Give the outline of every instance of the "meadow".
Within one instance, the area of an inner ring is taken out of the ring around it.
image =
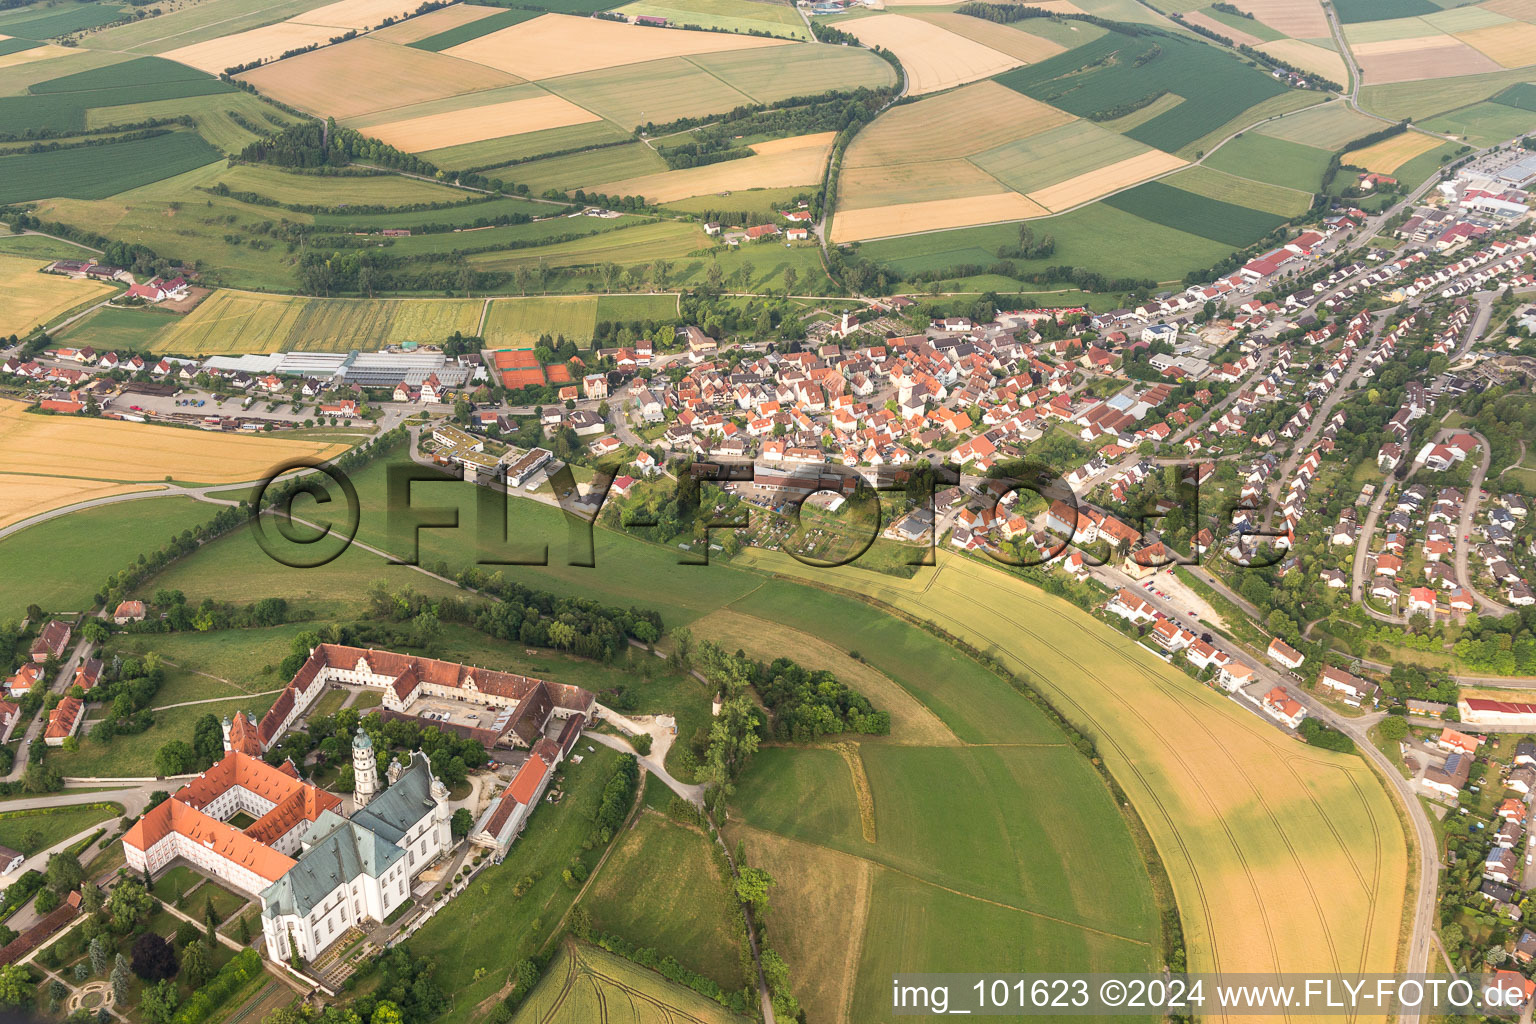
[[[621,145],[609,146],[590,152],[560,155],[518,164],[508,168],[491,168],[485,173],[525,184],[536,194],[552,189],[566,191],[592,186],[599,182],[630,178],[666,171],[666,163],[654,150],[639,141]]]
[[[561,205],[510,196],[476,198],[457,191],[455,197],[465,197],[466,201],[447,208],[367,214],[352,213],[344,209],[313,215],[313,223],[319,227],[332,227],[359,230],[393,228],[416,228],[426,225],[448,225],[471,228],[479,220],[491,220],[509,214],[520,214],[532,217],[546,217],[561,210]]]
[[[582,346],[590,343],[597,323],[601,321],[672,320],[677,316],[677,298],[672,295],[617,295],[595,296],[579,295],[493,299],[486,317],[483,336],[488,348],[532,348],[541,335],[561,336]]]
[[[28,811],[0,811],[0,844],[28,855],[39,853],[123,814],[124,810],[120,804],[98,803],[77,807],[45,808]]]
[[[1227,142],[1208,156],[1202,166],[1243,178],[1307,192],[1315,192],[1323,186],[1322,176],[1331,159],[1331,151],[1255,132],[1247,132]]]
[[[88,724],[81,730],[86,733],[76,751],[57,750],[50,752],[47,763],[69,778],[104,778],[147,777],[157,775],[154,756],[161,746],[173,740],[191,741],[195,722],[205,714],[221,718],[243,710],[259,719],[276,699],[276,692],[263,695],[249,695],[171,708],[158,707],[153,711],[154,723],[142,733],[118,735],[106,742],[90,737]],[[218,685],[208,680],[202,680],[210,688]]]
[[[733,917],[741,912],[711,853],[711,839],[698,829],[676,823],[658,811],[646,811],[617,838],[609,859],[579,904],[589,912],[596,933],[614,935],[640,947],[650,947],[713,980],[727,991],[739,991],[747,981],[741,975]],[[665,789],[657,779],[647,779],[647,791]]]
[[[212,518],[217,508],[188,497],[167,496],[140,499],[81,510],[40,523],[0,539],[0,562],[11,576],[28,580],[27,585],[6,587],[0,594],[0,622],[22,619],[26,606],[34,602],[50,612],[87,611],[106,575],[163,546],[179,534]]]
[[[57,197],[100,199],[220,160],[221,154],[194,132],[173,131],[155,136],[71,150],[16,154],[0,157],[0,203],[6,204]]]
[[[31,82],[26,89],[29,94],[0,97],[0,132],[20,133],[30,129],[81,129],[86,127],[86,111],[92,108],[177,99],[232,92],[234,87],[199,71],[155,57],[144,57],[77,71],[69,60],[61,62],[59,70],[75,72]]]
[[[479,195],[449,186],[392,174],[345,174],[320,177],[289,172],[275,167],[242,164],[229,167],[219,173],[218,181],[236,192],[251,192],[276,202],[295,205],[334,206],[396,206],[463,202],[470,206],[478,205]],[[448,209],[431,211],[442,222],[452,219],[458,211]]]
[[[1380,85],[1369,85],[1361,89],[1360,104],[1363,109],[1396,120],[1405,118],[1420,120],[1482,101],[1507,88],[1524,83],[1531,75],[1519,70],[1502,71],[1422,81],[1398,82]]]
[[[162,634],[128,634],[113,643],[125,653],[142,654],[153,651],[186,678],[194,692],[173,692],[170,680],[155,697],[154,705],[162,706],[182,701],[263,693],[282,688],[289,680],[275,676],[274,671],[291,651],[293,638],[303,631],[315,628],[312,622],[295,622],[273,627]]]
[[[131,124],[153,119],[190,116],[199,135],[217,150],[229,155],[236,154],[266,133],[291,123],[294,117],[251,93],[237,91],[217,93],[195,97],[149,101],[88,108],[85,112],[85,128],[96,129],[113,125]]]
[[[1129,137],[1170,152],[1190,144],[1254,106],[1287,91],[1282,84],[1223,51],[1202,42],[1175,36],[1152,35],[1135,37],[1113,32],[1066,53],[998,76],[999,83],[1084,117],[1109,111],[1164,90],[1186,98],[1178,107],[1127,130]]]
[[[582,124],[543,129],[426,151],[420,156],[440,166],[458,168],[493,167],[552,153],[604,145],[626,140],[630,137],[617,126],[609,121],[599,120]],[[509,168],[502,175],[509,177],[513,176]]]
[[[6,302],[0,305],[0,336],[28,333],[34,327],[46,324],[79,305],[111,295],[117,289],[104,283],[38,272],[46,264],[37,257],[0,255],[0,293],[6,296]],[[4,159],[0,159],[0,167],[4,167]]]
[[[940,552],[938,567],[905,581],[844,569],[810,571],[787,557],[752,550],[752,564],[828,586],[845,587],[923,619],[988,650],[1008,668],[1034,681],[1078,727],[1086,730],[1156,841],[1178,897],[1192,970],[1281,971],[1297,967],[1389,971],[1394,968],[1404,908],[1406,843],[1396,807],[1364,762],[1298,745],[1247,711],[1137,650],[1134,644],[1065,602],[1045,595],[1003,571]]]
[[[372,350],[405,341],[438,343],[456,331],[472,335],[478,330],[484,299],[330,299],[218,290],[169,331],[157,337],[153,351],[189,355],[256,352]]]
[[[1146,277],[1158,281],[1176,281],[1190,270],[1210,266],[1231,251],[1219,243],[1135,217],[1104,204],[1095,204],[1060,215],[1042,219],[1032,225],[1037,234],[1049,232],[1056,241],[1056,251],[1049,260],[1015,261],[1020,273],[1035,273],[1050,265],[1067,264],[1118,276]],[[961,264],[989,265],[997,261],[997,248],[1017,243],[1017,228],[1013,224],[956,230],[933,235],[865,243],[861,251],[868,260],[909,273],[929,269],[943,270]]]
[[[1284,218],[1295,218],[1307,212],[1312,202],[1312,192],[1271,185],[1226,173],[1201,164],[1164,179],[1164,184],[1211,199]]]
[[[1438,115],[1424,122],[1426,128],[1433,131],[1460,136],[1479,147],[1497,144],[1526,133],[1532,129],[1532,112],[1501,100],[1494,100]]]
[[[713,1002],[646,969],[596,947],[568,942],[560,948],[545,970],[543,978],[512,1018],[513,1024],[676,1024],[732,1024],[743,1020]]]
[[[796,10],[788,4],[767,3],[756,0],[643,0],[618,8],[616,12],[632,17],[644,16],[666,18],[671,25],[692,25],[729,32],[759,32],[781,37],[808,40],[811,36]]]
[[[549,266],[596,266],[606,262],[615,262],[623,266],[639,264],[650,265],[655,259],[678,260],[711,245],[700,226],[672,221],[661,221],[641,224],[539,248],[478,254],[467,257],[471,265],[483,270],[510,271],[517,266],[543,263]]]

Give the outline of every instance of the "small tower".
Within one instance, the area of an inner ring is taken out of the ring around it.
[[[365,731],[359,729],[353,741],[353,762],[355,783],[354,792],[354,808],[360,808],[366,805],[378,792],[378,780],[376,759],[371,740]]]
[[[232,748],[230,739],[232,724],[231,720],[228,716],[224,716],[221,724],[223,741],[223,748],[225,752],[229,752]]]

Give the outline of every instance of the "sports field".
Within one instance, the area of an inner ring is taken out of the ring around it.
[[[947,30],[935,24],[905,15],[886,13],[850,22],[844,27],[867,46],[878,46],[895,53],[907,72],[909,94],[918,95],[942,90],[989,77],[1018,66],[1022,59]]]
[[[25,335],[35,327],[47,324],[78,305],[113,294],[116,289],[105,283],[38,272],[48,263],[34,258],[0,254],[0,294],[6,295],[6,301],[0,304],[0,336]]]
[[[154,352],[190,355],[292,351],[367,351],[406,341],[438,343],[456,331],[469,335],[476,332],[485,300],[477,299],[334,299],[266,294],[223,289],[214,293],[174,327],[156,338]]]
[[[616,23],[611,21],[549,14],[446,49],[442,53],[481,64],[531,81],[691,54],[783,45],[783,40],[719,33],[678,31]]]
[[[1397,811],[1368,766],[1361,761],[1302,746],[1224,698],[1164,665],[1085,613],[1001,571],[941,552],[938,566],[905,582],[849,568],[812,570],[785,556],[748,549],[751,563],[820,584],[846,587],[925,619],[994,653],[1005,665],[1037,681],[1070,719],[1096,737],[1100,753],[1150,829],[1177,892],[1192,970],[1272,972],[1290,970],[1393,971],[1406,900],[1406,845]],[[778,608],[791,625],[801,625],[793,608]]]
[[[1369,171],[1390,175],[1408,161],[1441,145],[1443,140],[1420,132],[1406,131],[1361,149],[1346,151],[1342,157],[1342,163]]]
[[[594,946],[570,943],[563,946],[545,970],[541,981],[512,1018],[513,1024],[734,1024],[742,1020],[719,1005],[652,972]]]
[[[517,84],[520,79],[478,64],[411,47],[394,44],[363,36],[258,68],[238,76],[264,94],[287,105],[340,119],[458,94],[475,92]]]

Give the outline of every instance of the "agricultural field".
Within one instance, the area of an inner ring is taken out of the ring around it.
[[[122,17],[125,13],[123,5],[115,3],[89,2],[74,4],[65,9],[47,5],[10,12],[0,19],[0,32],[8,36],[29,40],[46,40],[103,25]]]
[[[1471,46],[1449,35],[1434,35],[1351,44],[1351,49],[1361,68],[1364,81],[1374,85],[1472,75],[1499,70],[1500,64]]]
[[[1345,24],[1379,21],[1433,13],[1441,8],[1427,0],[1336,0],[1335,6],[1340,20]]]
[[[504,16],[513,13],[509,9],[464,2],[460,2],[372,32],[370,38],[387,42],[406,45],[420,44],[452,31],[493,16]],[[436,49],[430,45],[421,45],[422,49]]]
[[[90,108],[85,111],[85,128],[96,129],[108,126],[138,123],[146,120],[176,117],[191,117],[197,133],[214,148],[227,155],[237,154],[249,144],[267,134],[294,122],[295,118],[257,96],[240,91],[187,98],[168,99]]]
[[[1416,157],[1442,145],[1442,140],[1419,132],[1406,131],[1361,149],[1345,151],[1341,159],[1343,164],[1383,174],[1391,175],[1401,166]]]
[[[445,149],[500,139],[526,132],[538,132],[598,122],[599,116],[557,95],[543,93],[468,109],[404,119],[373,126],[367,130],[370,135],[408,152]],[[496,164],[495,154],[486,153],[468,162],[489,166]]]
[[[175,314],[151,308],[123,308],[107,306],[97,310],[56,335],[59,341],[69,344],[89,344],[101,351],[117,350],[149,351],[160,333],[172,327],[179,320]]]
[[[71,59],[58,62],[58,75],[41,76],[44,68],[56,62],[50,60],[38,62],[39,77],[29,76],[23,87],[0,99],[0,132],[23,133],[29,129],[78,130],[87,126],[87,111],[94,108],[231,93],[234,87],[199,71],[154,57],[145,57],[84,69]]]
[[[106,575],[161,547],[183,531],[211,519],[217,508],[182,495],[141,498],[73,512],[36,524],[0,540],[0,560],[15,577],[28,579],[26,587],[6,587],[0,594],[0,622],[20,621],[28,604],[35,603],[51,612],[86,611],[94,602],[94,594]],[[0,480],[11,481],[17,479],[8,475]],[[0,526],[7,518],[0,514]]]
[[[301,4],[288,20],[273,22],[273,16],[288,5],[280,4],[250,21],[253,27],[237,32],[235,20],[209,21],[206,17],[188,18],[185,30],[146,41],[145,47],[169,59],[216,75],[232,67],[270,61],[291,50],[317,45],[321,46],[350,30],[360,33],[379,24],[384,19],[401,15],[399,0],[342,0],[306,11]],[[104,32],[101,44],[121,46],[123,39],[112,39]],[[235,4],[220,13],[250,13]],[[210,8],[222,6],[216,1],[202,6]],[[163,48],[166,42],[175,48]]]
[[[296,457],[330,458],[345,450],[347,445],[194,431],[143,423],[28,413],[21,402],[0,401],[0,438],[4,443],[0,474],[13,477],[34,477],[43,473],[66,483],[118,486],[121,490],[141,490],[164,481],[195,483],[240,482],[257,479],[277,464]],[[73,501],[30,499],[9,489],[7,505],[0,509],[0,519],[10,523],[25,516],[16,514],[30,505],[33,514]]]
[[[483,270],[512,271],[516,266],[536,264],[541,261],[550,266],[596,266],[606,262],[616,262],[622,266],[649,264],[656,259],[677,260],[710,247],[711,242],[698,225],[667,221],[641,224],[535,249],[473,254],[467,258],[471,265]]]
[[[1235,0],[1234,5],[1283,37],[1307,40],[1327,40],[1331,35],[1326,16],[1319,0]]]
[[[597,933],[615,935],[640,947],[649,947],[710,978],[728,992],[743,988],[734,918],[741,912],[711,853],[712,839],[699,829],[679,824],[657,811],[643,811],[633,827],[620,834],[605,866],[582,900]],[[646,789],[662,784],[651,778]]]
[[[329,175],[322,177],[294,173],[272,166],[241,164],[221,169],[216,180],[234,192],[249,192],[281,204],[343,207],[348,206],[405,206],[417,204],[465,203],[468,207],[477,204],[482,198],[480,194],[403,176],[390,174]],[[453,218],[453,210],[430,211],[440,219]]]
[[[341,120],[374,111],[518,84],[519,79],[484,66],[423,49],[391,44],[369,37],[362,37],[262,66],[237,77],[262,93],[284,104]]]
[[[588,944],[564,944],[545,970],[542,980],[514,1014],[512,1024],[724,1024],[734,1024],[743,1020],[717,1004],[642,967]]]
[[[907,73],[909,94],[918,95],[939,91],[990,77],[1019,66],[1021,59],[967,37],[946,30],[935,24],[902,14],[887,13],[851,22],[845,27],[867,46],[887,49],[897,56]]]
[[[1203,165],[1190,168],[1164,179],[1164,184],[1231,205],[1288,219],[1300,216],[1311,207],[1313,192],[1266,184],[1234,175]]]
[[[597,184],[591,187],[601,194],[643,196],[652,203],[666,203],[682,199],[756,187],[777,188],[816,184],[822,179],[835,132],[827,132],[754,144],[755,156]]]
[[[1015,262],[1021,275],[1042,270],[1047,266],[1061,264],[1173,283],[1190,270],[1207,267],[1230,253],[1230,248],[1184,231],[1170,229],[1099,203],[1044,219],[1030,225],[1038,233],[1051,233],[1057,248],[1048,260]],[[925,270],[941,270],[961,264],[986,265],[996,262],[998,247],[1017,244],[1017,229],[1013,224],[955,230],[932,236],[879,240],[863,244],[862,255],[878,265],[887,265],[907,273]]]
[[[1306,71],[1320,76],[1341,86],[1348,81],[1348,69],[1342,56],[1334,49],[1299,40],[1286,39],[1262,44],[1257,47],[1261,51]]]
[[[720,33],[688,32],[621,24],[604,20],[549,14],[446,49],[440,52],[530,80],[558,77],[684,55],[783,45],[783,40]]]
[[[1286,221],[1286,217],[1249,206],[1242,206],[1209,197],[1209,179],[1196,179],[1190,191],[1164,181],[1149,182],[1107,198],[1106,204],[1155,223],[1207,237],[1235,248],[1249,246]]]
[[[1161,853],[1179,899],[1192,970],[1281,971],[1304,964],[1342,970],[1394,970],[1404,907],[1406,840],[1395,808],[1368,766],[1356,759],[1301,746],[1215,693],[1137,650],[1132,643],[1065,602],[1045,595],[1001,570],[941,551],[938,567],[905,581],[853,569],[811,570],[778,553],[748,551],[752,564],[795,578],[813,576],[818,584],[844,587],[924,618],[960,637],[993,650],[1006,666],[1040,685],[1067,717],[1094,736],[1107,765],[1140,813]],[[1171,737],[1195,733],[1207,738],[1198,745],[1177,744]]]
[[[221,154],[194,132],[173,131],[147,138],[108,143],[79,150],[61,150],[0,156],[0,203],[6,204],[57,197],[100,199],[220,160]]]
[[[1330,151],[1343,148],[1352,140],[1377,130],[1381,127],[1380,122],[1350,109],[1342,103],[1327,103],[1293,113],[1255,128],[1252,133]]]
[[[94,255],[93,251],[84,247],[46,235],[10,235],[0,231],[0,255],[24,257],[31,260],[85,259]]]
[[[606,145],[626,141],[629,135],[613,123],[594,116],[591,122],[563,127],[531,131],[423,152],[422,157],[440,166],[458,168],[490,168],[531,159],[544,154]],[[503,174],[511,175],[511,169],[503,167]]]
[[[1384,85],[1368,85],[1361,90],[1360,102],[1363,109],[1396,120],[1405,118],[1420,120],[1486,100],[1505,89],[1523,84],[1530,76],[1526,71],[1511,70],[1483,74],[1419,81],[1400,82]]]
[[[1097,38],[1105,33],[1104,28],[1085,22],[1061,22],[1039,19],[1024,23],[1029,29],[1008,25],[947,11],[913,11],[911,16],[1027,63],[1035,63]]]
[[[1531,111],[1508,105],[1503,102],[1489,101],[1439,115],[1422,123],[1427,130],[1459,136],[1478,147],[1496,144],[1531,131],[1536,122]]]
[[[6,301],[0,305],[0,336],[26,333],[36,326],[49,323],[77,306],[112,295],[117,289],[105,283],[38,272],[48,263],[35,257],[0,255],[0,294],[6,295]]]
[[[437,343],[457,331],[469,335],[477,331],[485,299],[331,299],[218,290],[156,341],[155,352],[191,355],[293,351],[367,351],[406,341]]]
[[[1323,186],[1322,177],[1331,159],[1331,151],[1255,132],[1248,132],[1224,144],[1205,159],[1203,166],[1239,177],[1308,192],[1315,192]]]
[[[667,19],[669,25],[692,25],[729,32],[760,32],[782,37],[809,40],[810,34],[796,9],[789,4],[748,0],[643,0],[617,8],[616,12],[633,18],[642,16]]]
[[[374,38],[387,38],[387,41],[402,42],[423,50],[437,52],[539,16],[537,11],[517,9],[501,9],[468,4],[458,4],[432,14],[458,12],[457,23],[438,29],[438,21],[428,26],[415,27],[414,22],[425,22],[429,18],[418,18],[374,34]],[[385,33],[393,32],[397,29],[409,30],[409,34],[417,38],[406,38],[402,35],[386,37]],[[415,36],[423,28],[431,29],[427,35]]]
[[[1220,49],[1182,37],[1158,35],[1134,36],[1113,31],[1065,54],[998,76],[1000,83],[1083,117],[1102,115],[1164,93],[1180,95],[1185,100],[1171,110],[1127,130],[1128,137],[1172,153],[1192,143],[1259,104],[1287,92],[1284,85]]]
[[[532,348],[541,335],[561,336],[582,346],[590,343],[597,323],[601,321],[626,322],[637,320],[671,320],[677,316],[677,297],[672,295],[579,295],[492,299],[486,316],[483,335],[487,348]]]

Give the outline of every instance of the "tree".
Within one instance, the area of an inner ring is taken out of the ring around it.
[[[118,956],[118,963],[114,966],[110,976],[110,981],[112,988],[115,1002],[120,1005],[124,1004],[128,997],[131,984],[130,972],[121,956]]]
[[[476,282],[476,275],[474,269],[467,261],[461,259],[458,264],[456,272],[456,282],[458,289],[463,292],[466,298],[470,297],[470,293]]]
[[[197,767],[204,768],[218,762],[224,756],[222,723],[218,717],[210,713],[200,716],[194,723],[192,747],[194,751]]]
[[[610,292],[614,291],[621,274],[621,267],[612,261],[603,263],[600,267],[600,273],[604,286],[604,290]]]
[[[1402,716],[1389,715],[1380,722],[1379,728],[1382,736],[1388,740],[1399,741],[1406,737],[1408,733],[1408,724]]]
[[[660,291],[666,290],[672,268],[672,262],[659,258],[653,261],[651,269],[651,280],[656,289]]]
[[[451,832],[453,837],[457,839],[468,835],[474,824],[474,816],[468,809],[461,807],[454,812],[451,821]]]
[[[126,934],[138,920],[148,913],[154,902],[145,885],[138,880],[130,878],[120,881],[112,890],[106,901],[106,906],[112,930],[119,934]]]
[[[743,866],[735,883],[735,888],[738,901],[750,907],[757,918],[766,915],[769,904],[769,888],[775,884],[774,879],[763,869],[747,866]]]
[[[96,974],[101,974],[106,972],[109,962],[108,950],[100,935],[92,939],[89,948],[89,954],[92,971]]]
[[[204,917],[206,932],[205,937],[210,949],[214,949],[217,943],[216,929],[220,921],[210,893],[205,900]]]
[[[403,1017],[399,1005],[385,999],[377,1004],[370,1019],[370,1024],[404,1024]]]
[[[163,776],[170,776],[184,774],[192,771],[197,759],[196,751],[190,744],[180,740],[173,740],[163,745],[156,753],[155,762],[157,773]]]
[[[48,860],[46,870],[47,885],[61,897],[72,891],[79,886],[84,878],[84,871],[77,857],[70,852],[54,853]]]
[[[56,1012],[68,993],[66,986],[59,979],[53,978],[46,987],[47,1005],[50,1012]]]
[[[360,265],[358,271],[358,291],[366,292],[370,299],[374,297],[374,271],[371,264],[365,262]]]
[[[180,968],[181,978],[194,988],[202,987],[209,975],[209,967],[208,956],[202,943],[194,942],[183,948]]]
[[[141,994],[140,1010],[142,1019],[149,1024],[169,1024],[178,1003],[178,992],[175,984],[167,979],[162,979],[158,984],[145,987]]]
[[[131,962],[134,973],[147,982],[156,982],[173,977],[177,972],[178,966],[174,951],[169,943],[161,936],[153,932],[145,932],[138,937],[133,944]]]
[[[798,275],[795,267],[788,267],[784,273],[784,287],[786,296],[792,292],[797,281]]]
[[[8,964],[0,968],[0,1006],[18,1007],[26,1005],[31,1000],[33,988],[27,969],[18,964]]]

